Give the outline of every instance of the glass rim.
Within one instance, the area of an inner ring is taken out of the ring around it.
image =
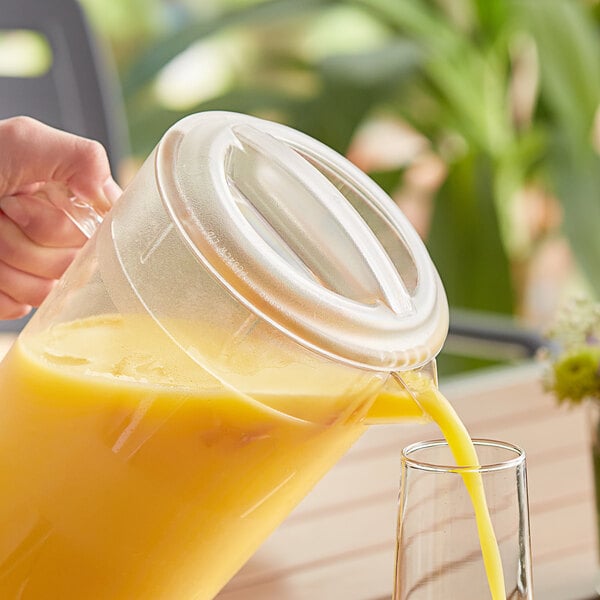
[[[476,448],[481,446],[497,448],[510,452],[512,456],[504,460],[477,465],[468,465],[462,466],[431,463],[413,458],[412,454],[421,450],[443,446],[450,447],[445,439],[438,439],[416,442],[405,447],[401,452],[402,462],[412,468],[425,471],[444,473],[481,473],[499,471],[517,467],[525,463],[526,455],[524,449],[512,443],[492,439],[480,438],[471,438]]]

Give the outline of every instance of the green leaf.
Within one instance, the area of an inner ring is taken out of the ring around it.
[[[321,82],[319,93],[314,97],[303,103],[298,103],[289,116],[288,124],[316,138],[341,153],[345,153],[357,128],[367,115],[384,102],[395,90],[412,77],[419,63],[420,55],[412,43],[402,41],[389,47],[390,52],[375,51],[324,60],[319,67],[318,72]],[[368,79],[359,74],[370,71]]]
[[[368,173],[369,177],[375,181],[385,192],[391,195],[396,188],[401,184],[405,170],[404,168],[382,171],[372,171]]]
[[[472,0],[473,5],[481,32],[487,37],[492,38],[502,35],[506,28],[507,23],[510,19],[513,13],[511,6],[512,2],[505,0]]]
[[[327,80],[323,86],[321,94],[306,103],[299,105],[291,114],[288,121],[289,125],[319,140],[342,154],[346,152],[356,129],[377,101],[379,94],[373,89],[367,91],[350,85],[333,84]]]
[[[600,223],[600,158],[592,145],[594,122],[600,102],[600,43],[591,15],[581,3],[564,0],[548,0],[542,3],[530,0],[522,5],[524,22],[530,29],[536,39],[542,70],[542,99],[552,121],[549,129],[551,136],[549,168],[551,183],[563,209],[563,227],[577,261],[596,294],[600,298],[600,237],[598,228]]]
[[[552,171],[557,194],[563,209],[563,226],[576,260],[590,284],[596,296],[600,299],[600,157],[592,151],[584,152],[571,151],[563,135],[556,139],[551,158]]]
[[[494,169],[490,158],[482,154],[469,154],[453,165],[436,199],[435,209],[427,245],[445,286],[450,306],[501,313],[511,313],[514,305],[513,292],[508,260],[500,237],[494,197]]]
[[[318,69],[330,79],[362,88],[369,88],[373,86],[382,86],[397,85],[421,66],[423,54],[418,45],[411,41],[400,38],[395,41],[387,44],[376,50],[358,53],[336,55],[323,60]]]
[[[473,146],[491,155],[501,154],[512,142],[512,131],[507,108],[507,57],[505,44],[495,40],[502,37],[498,32],[486,43],[468,37],[442,12],[419,0],[357,0],[382,18],[387,19],[404,35],[419,45],[422,51],[422,75],[428,80],[430,93],[443,111],[437,129],[454,129]]]
[[[542,73],[542,88],[544,101],[568,130],[575,143],[588,142],[591,127],[600,97],[600,43],[592,20],[581,3],[570,0],[530,0],[522,3],[523,24],[533,35],[537,45]]]
[[[458,34],[454,32],[442,13],[420,0],[354,0],[355,4],[367,9],[375,16],[381,19],[402,32],[410,32],[419,39],[429,39],[436,50],[441,48],[448,44],[452,45]]]

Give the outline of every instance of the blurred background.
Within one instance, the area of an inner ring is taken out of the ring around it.
[[[169,126],[188,113],[214,109],[238,111],[280,121],[309,134],[341,152],[368,173],[392,196],[422,235],[444,281],[455,322],[481,323],[484,329],[542,331],[564,298],[575,292],[600,297],[600,2],[579,0],[79,0],[92,33],[117,78],[115,89],[123,104],[124,119],[120,120],[122,153],[117,166],[117,177],[124,186]],[[0,77],[40,77],[53,66],[52,45],[34,30],[3,31],[0,18]],[[441,371],[457,371],[519,356],[515,349],[472,347],[466,336],[455,335],[441,358]]]

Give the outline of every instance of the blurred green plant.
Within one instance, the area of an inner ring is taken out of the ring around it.
[[[109,34],[119,63],[134,152],[145,157],[168,126],[189,112],[212,109],[233,110],[272,118],[299,128],[345,154],[361,125],[374,116],[392,115],[401,119],[427,140],[428,152],[443,160],[446,176],[435,194],[433,214],[427,244],[445,283],[451,305],[510,314],[515,310],[519,292],[515,270],[528,254],[513,220],[516,193],[532,182],[560,200],[564,216],[564,229],[579,265],[595,294],[600,296],[600,174],[597,114],[600,98],[600,43],[594,3],[572,0],[292,0],[185,2],[145,1],[131,4],[102,0],[102,9],[114,19]],[[198,78],[196,97],[183,106],[161,103],[159,89],[171,88],[177,97],[177,70],[187,60],[187,78]],[[371,174],[389,193],[402,186],[410,162]],[[212,69],[228,73],[208,97],[202,94],[202,76]],[[134,33],[125,37],[118,21],[137,23]],[[93,16],[99,11],[100,0],[82,0]]]

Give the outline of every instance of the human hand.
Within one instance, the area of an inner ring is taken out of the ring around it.
[[[104,215],[122,192],[112,178],[105,150],[100,143],[52,128],[28,117],[16,117],[0,121],[0,319],[10,319],[22,317],[41,303],[76,255],[77,251],[86,241],[86,237],[61,210],[43,199],[47,195],[45,191],[51,188],[56,205],[64,205],[74,197],[92,206],[98,214]]]

